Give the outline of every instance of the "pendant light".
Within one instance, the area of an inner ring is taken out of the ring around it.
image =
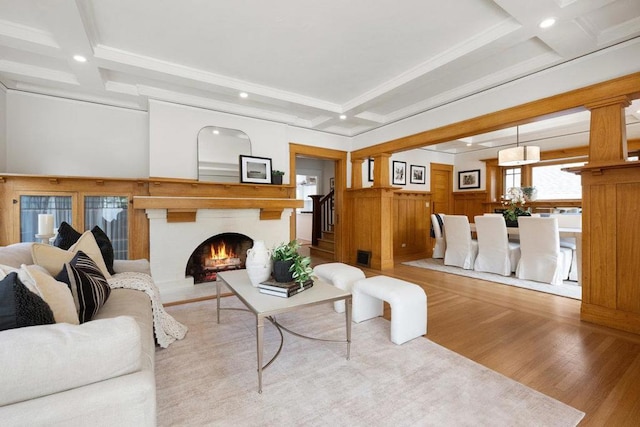
[[[517,125],[516,130],[517,133],[516,138],[516,146],[498,151],[498,166],[517,166],[535,163],[540,161],[540,148],[537,146],[519,146],[519,128]]]

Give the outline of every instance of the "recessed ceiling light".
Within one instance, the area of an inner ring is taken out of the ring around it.
[[[73,58],[75,61],[83,63],[87,61],[86,57],[85,57],[81,55],[74,55]]]
[[[248,97],[248,93],[244,92],[240,92],[239,96],[242,98],[246,98]]]
[[[338,117],[342,120],[344,120],[348,117],[347,116],[343,114]]]
[[[467,143],[466,144],[467,148],[468,147],[472,146],[472,144],[473,143],[469,142]]]
[[[556,23],[556,19],[552,17],[550,17],[543,20],[539,23],[539,27],[543,29],[544,29],[548,28],[552,26]]]
[[[220,133],[219,130],[215,129],[214,131],[213,129],[213,134],[218,135]]]

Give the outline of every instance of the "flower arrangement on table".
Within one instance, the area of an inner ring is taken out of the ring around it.
[[[503,211],[503,215],[508,224],[513,223],[517,224],[517,218],[520,216],[531,216],[530,208],[525,208],[526,201],[529,201],[521,187],[513,187],[508,189],[507,193],[502,198],[502,204],[505,208]]]

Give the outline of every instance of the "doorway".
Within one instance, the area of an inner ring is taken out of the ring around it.
[[[329,256],[321,251],[319,256],[337,261],[345,260],[343,238],[343,224],[344,194],[346,187],[346,175],[347,153],[343,151],[290,143],[290,168],[292,175],[299,175],[304,176],[308,186],[309,177],[316,177],[316,190],[323,194],[327,195],[333,186],[334,191],[333,204],[333,227],[331,249]],[[291,218],[291,236],[296,238],[299,236],[298,229],[298,212]],[[307,207],[309,203],[305,202],[305,208],[301,209],[301,214]],[[310,247],[310,254],[314,253],[314,247]],[[306,232],[301,229],[301,233]]]

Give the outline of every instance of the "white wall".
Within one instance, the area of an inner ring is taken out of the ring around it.
[[[53,97],[9,91],[7,95],[7,172],[14,173],[81,176],[126,177],[148,177],[148,136],[147,113],[139,111]]]
[[[7,146],[6,142],[7,136],[6,130],[7,114],[7,95],[6,91],[4,87],[0,85],[0,172],[6,172],[7,164]]]
[[[451,154],[432,152],[424,149],[415,149],[391,155],[389,162],[389,167],[390,185],[406,190],[417,191],[430,191],[430,163],[454,164],[454,156]],[[393,161],[400,161],[406,163],[406,185],[397,185],[393,184]],[[425,184],[412,184],[410,176],[411,165],[421,166],[425,166]],[[366,159],[362,167],[363,178],[362,176],[363,187],[370,187],[374,184],[368,181],[369,173],[368,161]]]
[[[349,139],[321,132],[311,131],[282,124],[191,107],[153,100],[149,100],[150,148],[150,176],[192,179],[197,179],[197,133],[205,126],[217,126],[240,130],[246,133],[251,139],[253,156],[272,158],[272,168],[285,171],[283,183],[290,183],[291,175],[289,168],[289,142],[349,151]]]

